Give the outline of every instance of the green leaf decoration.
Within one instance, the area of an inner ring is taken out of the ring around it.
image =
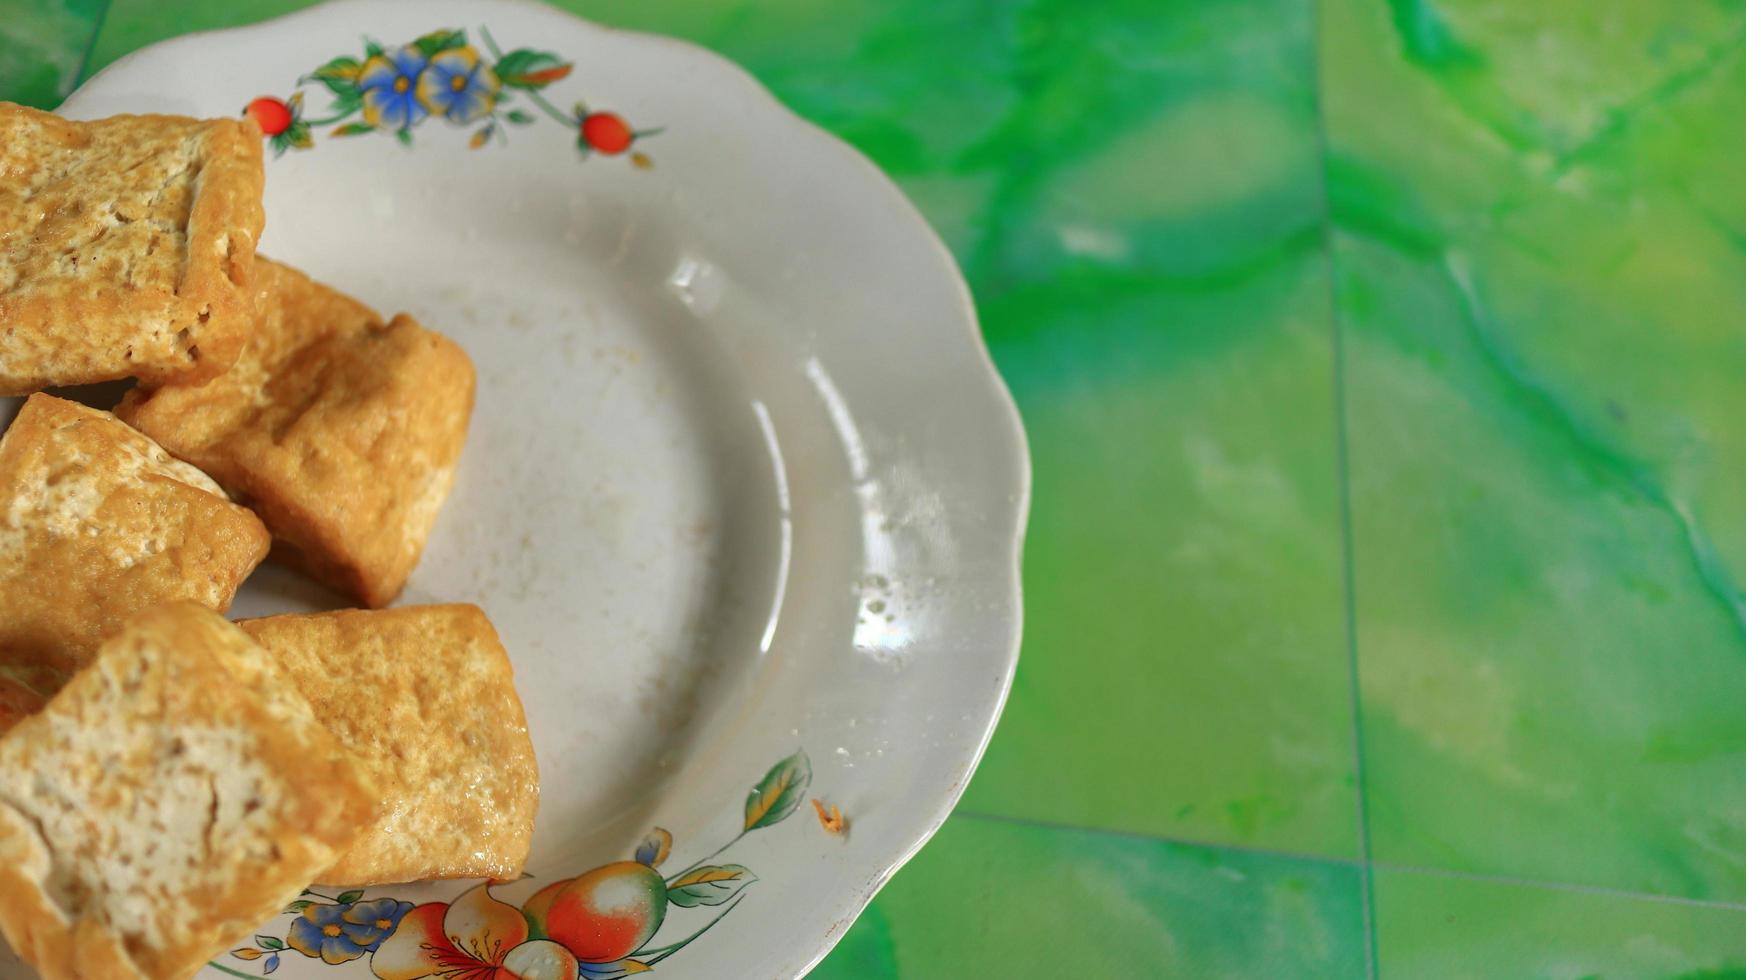
[[[661,827],[655,827],[644,839],[635,850],[633,859],[650,867],[658,867],[669,855],[673,839],[671,833]]]
[[[282,940],[274,937],[262,935],[256,935],[255,940],[256,944],[265,950],[276,951],[285,949],[285,945]]]
[[[382,45],[371,38],[364,37],[365,45],[366,57],[375,57],[384,54],[384,49]]]
[[[674,904],[685,908],[720,905],[734,897],[747,885],[757,880],[756,876],[743,866],[730,864],[726,865],[701,867],[685,874],[674,881],[668,888],[668,898]]]
[[[593,153],[592,148],[587,142],[585,137],[578,136],[576,143],[578,149],[583,157],[588,157]]]
[[[493,69],[504,86],[532,90],[541,89],[569,75],[574,66],[564,62],[555,54],[527,49],[517,49],[502,55]]]
[[[519,125],[526,125],[535,121],[535,117],[532,114],[520,109],[514,109],[506,113],[506,117],[509,122]]]
[[[337,137],[344,137],[358,135],[374,131],[374,127],[367,123],[359,122],[354,122],[335,128],[330,135]]]
[[[320,82],[336,95],[356,92],[356,81],[363,65],[358,59],[346,55],[335,58],[299,79],[299,84],[315,81]]]
[[[313,147],[313,141],[308,124],[300,121],[291,126],[282,135],[287,145],[297,149],[308,149]]]
[[[337,904],[344,905],[354,903],[364,896],[364,890],[359,889],[345,892],[339,895],[335,900]]]
[[[396,131],[396,137],[403,146],[410,147],[413,143],[413,138],[409,129],[402,128]]]
[[[414,41],[414,46],[428,58],[443,51],[466,46],[467,42],[464,30],[444,30],[432,31]]]
[[[299,900],[293,902],[286,906],[283,914],[300,914],[315,903],[305,900]]]
[[[771,826],[787,818],[801,803],[812,776],[810,761],[803,750],[775,764],[761,782],[751,790],[746,802],[744,827],[746,831]]]
[[[333,97],[330,111],[339,115],[349,114],[358,110],[362,103],[362,94],[361,90],[353,88],[333,93]]]

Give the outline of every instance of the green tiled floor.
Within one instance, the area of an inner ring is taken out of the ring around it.
[[[1360,874],[1354,865],[1225,852],[1132,836],[1048,828],[958,815],[910,868],[898,876],[816,976],[822,978],[894,977],[1132,977],[1261,978],[1357,976],[1365,969],[1362,935],[1351,927],[1361,914]],[[996,915],[941,916],[945,895],[969,908],[987,908]],[[1027,902],[1012,898],[1040,887],[1047,888],[1046,898]]]
[[[1564,980],[1746,980],[1746,908],[1729,908],[1648,900],[1627,895],[1578,891],[1383,869],[1375,877],[1381,961],[1388,975],[1426,980],[1485,977],[1525,977]]]
[[[940,229],[972,280],[992,348],[1026,415],[1036,466],[1024,657],[1006,719],[958,816],[889,887],[818,972],[822,977],[927,978],[948,976],[1746,978],[1746,343],[1746,4],[1736,0],[895,0],[567,1],[600,21],[695,39],[742,62],[801,113],[855,142],[897,178]],[[0,97],[52,105],[77,75],[170,33],[250,22],[294,7],[283,0],[131,0],[0,0]]]
[[[976,152],[977,166],[997,171],[998,222],[971,251],[970,269],[991,344],[1024,409],[1036,459],[1027,602],[1030,649],[1059,652],[1027,660],[1012,697],[1012,710],[964,804],[975,811],[1353,858],[1359,853],[1339,529],[1332,350],[1319,176],[1314,166],[1313,30],[1302,3],[1232,3],[1199,18],[1137,6],[1104,15],[1134,26],[1102,28],[1123,46],[1074,57],[1051,51],[1062,39],[1038,29],[1029,56],[1053,70],[1018,89],[1013,125]],[[1097,114],[1047,118],[1084,86],[1079,72],[1094,72]],[[1051,792],[1037,793],[1037,773],[1053,773]],[[1272,614],[1252,615],[1262,595]]]
[[[1389,861],[1681,896],[1746,900],[1746,624],[1736,570],[1745,556],[1746,427],[1746,252],[1687,185],[1686,162],[1718,166],[1698,134],[1733,130],[1746,101],[1746,50],[1735,43],[1746,20],[1740,5],[1549,4],[1536,15],[1537,32],[1617,65],[1576,94],[1535,66],[1514,16],[1450,4],[1444,31],[1466,36],[1467,60],[1416,65],[1400,45],[1400,13],[1362,0],[1328,0],[1325,79],[1341,320],[1345,333],[1361,704],[1373,857]],[[1723,192],[1712,176],[1711,194],[1740,206],[1742,187]],[[1427,143],[1437,147],[1436,167],[1418,167]]]

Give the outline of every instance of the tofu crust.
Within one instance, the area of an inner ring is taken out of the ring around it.
[[[262,150],[259,131],[244,119],[199,120],[167,115],[120,116],[83,123],[9,103],[0,103],[0,394],[24,394],[48,387],[139,377],[146,384],[197,383],[225,372],[241,353],[252,323],[254,249],[264,223]]]
[[[267,554],[270,536],[250,511],[230,502],[216,483],[106,412],[43,394],[30,397],[0,442],[0,666],[46,695],[88,662],[100,642],[134,614],[169,601],[190,600],[218,611],[227,610],[238,586]]]
[[[263,259],[257,263],[259,319],[250,343],[231,372],[202,386],[173,385],[128,393],[116,413],[209,475],[259,514],[275,538],[274,556],[371,607],[382,608],[398,596],[422,553],[425,542],[452,485],[473,405],[475,381],[472,362],[458,345],[401,314],[385,324],[374,311],[286,266]]]
[[[347,611],[246,620],[237,624],[273,655],[280,673],[309,700],[316,716],[346,748],[357,753],[382,795],[381,816],[319,880],[340,887],[442,878],[517,878],[527,858],[538,802],[538,770],[522,706],[514,688],[510,660],[486,615],[474,605],[454,604],[375,611]]]
[[[0,737],[0,934],[47,980],[141,976],[161,980],[183,979],[274,915],[357,837],[374,813],[374,792],[355,761],[316,720],[307,703],[277,676],[271,658],[243,633],[200,605],[177,603],[141,613],[105,644],[92,666],[75,677],[44,709]]]

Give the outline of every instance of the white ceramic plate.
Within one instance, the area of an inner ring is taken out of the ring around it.
[[[463,343],[479,367],[478,407],[456,487],[403,602],[474,601],[490,612],[513,656],[544,778],[530,880],[479,890],[463,881],[306,896],[309,908],[263,924],[257,941],[219,964],[244,976],[407,976],[390,951],[447,914],[450,934],[501,943],[510,973],[604,978],[651,968],[661,977],[788,977],[803,973],[828,950],[885,880],[934,832],[957,800],[993,728],[1012,677],[1021,623],[1017,568],[1029,475],[1019,420],[982,346],[969,296],[947,252],[893,185],[855,152],[784,110],[747,74],[704,49],[606,28],[523,2],[335,2],[249,28],[183,37],[131,54],[84,85],[61,110],[76,119],[134,111],[229,116],[257,97],[302,97],[298,122],[269,148],[264,250],[387,311],[405,310]],[[657,870],[624,865],[580,881],[547,926],[587,961],[575,966],[509,915],[538,888],[627,860],[657,825],[673,839]],[[290,573],[267,566],[245,588],[236,616],[338,605]],[[808,802],[815,796],[842,808],[849,832],[828,834]],[[679,876],[692,863],[720,869],[703,882]],[[406,912],[411,903],[452,902],[456,911]],[[286,123],[264,102],[259,117],[275,130]]]

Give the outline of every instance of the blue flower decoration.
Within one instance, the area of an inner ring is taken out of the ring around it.
[[[464,46],[443,51],[433,56],[418,81],[416,91],[418,99],[431,113],[443,116],[454,123],[469,123],[489,115],[495,106],[501,82],[491,67],[480,63],[477,53],[470,47]]]
[[[369,59],[360,70],[357,81],[362,98],[362,110],[365,121],[374,127],[401,130],[407,129],[423,120],[428,112],[417,96],[419,77],[426,65],[425,56],[414,46],[408,45],[386,51]]]
[[[331,966],[357,959],[371,952],[396,929],[402,917],[415,906],[411,903],[385,898],[371,901],[340,905],[313,905],[307,908],[292,923],[285,940],[288,946],[309,957],[318,957]]]

